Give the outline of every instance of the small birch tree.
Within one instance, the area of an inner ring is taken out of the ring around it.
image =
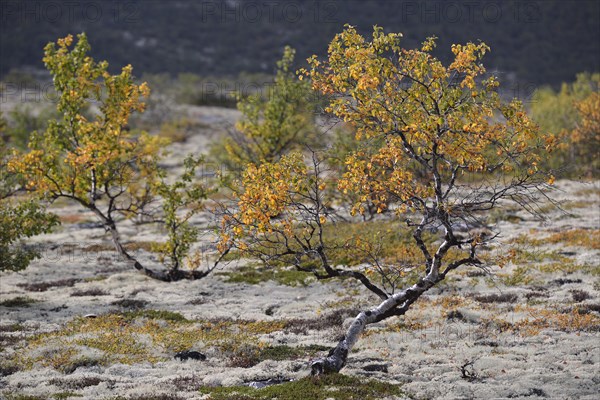
[[[314,143],[316,136],[316,131],[310,87],[295,76],[292,67],[296,51],[287,45],[283,53],[282,59],[277,62],[277,71],[272,85],[268,85],[266,96],[255,94],[238,101],[237,108],[242,114],[233,131],[223,141],[214,144],[211,152],[219,162],[224,163],[234,170],[243,169],[250,163],[256,164],[274,161],[294,149]]]
[[[58,94],[57,110],[61,118],[50,120],[46,130],[32,133],[27,154],[16,153],[8,164],[12,170],[24,176],[29,189],[50,200],[66,198],[93,212],[110,235],[117,252],[131,266],[153,278],[165,281],[202,278],[215,267],[202,271],[197,269],[200,260],[197,256],[188,257],[191,244],[195,242],[198,232],[188,224],[191,216],[201,209],[201,203],[206,197],[207,190],[201,185],[192,182],[195,170],[201,160],[190,159],[186,162],[184,175],[177,183],[167,184],[165,174],[158,165],[164,147],[167,143],[164,139],[132,131],[127,124],[132,113],[144,111],[143,99],[149,95],[149,88],[145,83],[135,84],[130,64],[123,68],[120,74],[110,75],[107,61],[96,62],[88,55],[90,47],[85,34],[80,34],[75,45],[71,35],[46,46],[43,60],[53,77],[54,86]],[[124,244],[117,226],[120,219],[140,217],[150,221],[163,223],[169,233],[167,242],[156,249],[166,263],[167,269],[156,271],[146,267],[130,254]],[[100,112],[88,118],[85,112],[94,103]],[[192,264],[190,269],[180,269],[186,258]]]
[[[346,158],[346,170],[335,184],[323,174],[324,164],[314,154],[309,163],[298,153],[283,157],[280,161],[249,166],[242,177],[237,208],[226,214],[223,223],[222,245],[235,247],[244,253],[268,261],[283,259],[321,279],[349,276],[358,280],[380,300],[375,306],[359,313],[340,342],[327,356],[312,363],[312,374],[336,372],[342,369],[353,346],[368,325],[405,313],[418,298],[461,266],[485,266],[480,250],[496,236],[468,231],[459,235],[458,225],[474,226],[503,200],[512,201],[533,212],[541,189],[550,178],[538,171],[539,157],[553,146],[552,140],[546,140],[525,113],[520,101],[503,102],[497,94],[498,80],[486,75],[481,59],[489,49],[485,44],[452,45],[454,59],[447,67],[431,55],[436,40],[427,38],[420,49],[408,50],[400,46],[401,34],[386,34],[376,26],[371,40],[365,39],[350,25],[330,42],[327,59],[309,58],[310,69],[300,72],[311,81],[314,89],[330,98],[327,112],[353,126],[361,146]],[[390,215],[406,224],[406,228],[412,235],[418,277],[414,283],[402,288],[386,284],[403,266],[382,264],[371,244],[356,242],[357,249],[368,255],[363,266],[340,265],[339,246],[331,245],[325,237],[327,224],[338,223],[324,194],[326,186],[333,184],[343,194],[353,194],[352,214],[365,213],[367,204],[374,204],[380,212],[392,207]],[[434,232],[434,238],[424,239],[425,231]]]

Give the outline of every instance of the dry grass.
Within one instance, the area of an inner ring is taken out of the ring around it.
[[[81,213],[76,213],[78,214],[72,214],[60,215],[59,217],[61,224],[72,224],[84,222],[89,221],[89,216]]]
[[[502,285],[507,286],[525,286],[530,284],[533,282],[533,278],[530,274],[529,267],[525,266],[518,266],[510,273],[499,273],[496,275],[498,280]],[[495,283],[491,280],[490,284],[492,287]]]
[[[430,302],[431,306],[438,306],[445,310],[452,309],[459,307],[464,307],[471,302],[465,297],[460,295],[449,295],[447,296],[443,296]]]
[[[528,234],[522,234],[511,240],[511,243],[525,246],[536,247],[542,246],[548,244],[556,244],[561,243],[570,246],[575,246],[592,249],[600,249],[600,229],[573,229],[554,233],[548,236],[540,237],[544,235],[544,231],[534,230],[530,230]]]
[[[484,325],[488,328],[492,327],[502,332],[509,332],[518,334],[524,337],[537,335],[543,330],[552,330],[568,332],[596,332],[600,331],[600,317],[588,312],[581,312],[578,308],[560,311],[553,309],[540,308],[529,306],[517,305],[514,310],[516,312],[526,313],[525,317],[513,322],[496,316],[484,319]]]
[[[568,201],[561,205],[561,207],[565,210],[570,210],[582,208],[587,208],[593,205],[588,201],[581,200],[577,200],[575,201]]]
[[[546,238],[542,239],[543,241],[555,244],[559,243],[563,243],[568,246],[577,246],[596,250],[600,249],[600,229],[573,229],[567,231],[555,233]]]
[[[594,187],[590,187],[592,188],[587,188],[575,191],[573,195],[580,197],[587,197],[585,198],[591,197],[595,197],[597,201],[600,200],[600,188]]]
[[[530,316],[516,323],[516,329],[528,335],[536,335],[543,329],[551,329],[569,332],[591,331],[596,332],[600,330],[600,317],[592,314],[585,314],[579,313],[577,309],[569,310],[562,312],[551,309],[540,309],[526,306],[522,306],[515,309],[515,311],[526,311]]]

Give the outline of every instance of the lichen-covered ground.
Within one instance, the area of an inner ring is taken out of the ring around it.
[[[600,182],[559,181],[551,195],[560,203],[562,211],[548,204],[542,206],[550,217],[545,223],[507,206],[495,211],[488,219],[503,232],[498,249],[513,252],[514,261],[487,274],[471,267],[460,270],[417,302],[405,317],[390,319],[369,328],[352,353],[342,375],[319,381],[307,380],[309,359],[325,354],[360,308],[376,305],[378,301],[353,281],[317,282],[285,267],[269,271],[247,261],[228,264],[203,280],[166,283],[155,281],[128,269],[118,261],[103,230],[94,223],[93,216],[66,202],[55,205],[64,224],[54,233],[34,238],[44,256],[22,273],[0,273],[0,399],[190,399],[255,398],[304,399],[335,398],[495,399],[512,398],[595,399],[600,391]],[[146,244],[158,239],[160,233],[126,224],[122,234],[133,242],[130,248],[145,261],[152,262]],[[184,153],[206,148],[208,129],[173,147],[172,164]],[[197,117],[207,119],[207,125],[232,117],[226,112],[213,109],[196,109]],[[294,381],[262,389],[231,387],[271,379]],[[181,350],[196,350],[206,355],[206,360],[180,360],[173,357]],[[209,216],[196,222],[210,225]]]

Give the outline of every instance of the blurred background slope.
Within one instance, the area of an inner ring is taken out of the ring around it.
[[[505,81],[524,82],[532,86],[547,84],[557,87],[561,82],[573,80],[577,72],[600,70],[600,2],[595,0],[559,1],[504,1],[472,0],[464,1],[348,0],[344,1],[258,0],[168,0],[108,0],[0,0],[0,79],[13,70],[42,71],[41,53],[45,44],[69,33],[86,32],[92,45],[94,58],[107,59],[115,70],[126,64],[133,64],[137,75],[144,73],[168,73],[173,76],[188,72],[205,76],[236,76],[242,72],[271,72],[285,45],[290,45],[298,50],[298,61],[314,53],[323,54],[331,38],[347,23],[357,26],[360,32],[368,34],[376,23],[387,31],[404,32],[404,46],[415,47],[431,34],[439,37],[437,56],[445,60],[450,56],[449,44],[481,40],[491,46],[492,52],[487,56],[486,67],[504,76]]]

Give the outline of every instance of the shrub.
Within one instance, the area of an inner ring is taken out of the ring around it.
[[[271,263],[275,260],[290,262],[299,270],[311,273],[318,279],[351,278],[358,280],[382,301],[378,306],[359,313],[335,349],[311,365],[314,374],[337,372],[344,366],[350,351],[367,325],[404,314],[420,296],[462,265],[484,266],[486,244],[495,237],[490,231],[475,228],[484,225],[482,219],[504,199],[514,201],[519,208],[532,211],[531,205],[539,201],[539,190],[554,179],[538,169],[540,161],[554,145],[553,139],[542,136],[537,127],[528,117],[519,101],[504,102],[497,93],[498,82],[494,76],[485,77],[481,60],[489,48],[484,44],[453,45],[454,60],[447,66],[432,56],[436,38],[428,38],[420,49],[408,50],[399,47],[400,35],[375,26],[372,40],[365,39],[350,25],[329,44],[328,57],[322,61],[315,56],[309,59],[310,70],[300,70],[301,77],[310,79],[313,89],[327,97],[326,113],[351,124],[358,146],[345,158],[345,170],[340,179],[330,179],[325,161],[318,152],[285,154],[277,160],[247,165],[236,191],[237,207],[224,212],[221,248],[234,247],[243,254]],[[391,218],[404,222],[411,247],[397,247],[395,257],[381,258],[381,238],[357,237],[345,251],[362,253],[363,265],[341,264],[336,255],[341,245],[327,240],[326,227],[346,218],[351,220],[365,214],[370,206],[379,214],[389,208]],[[340,216],[329,196],[328,187],[350,202],[351,216]],[[416,275],[407,281],[400,279],[408,270]]]
[[[85,34],[80,34],[75,45],[71,35],[47,45],[43,61],[50,72],[58,95],[57,111],[60,118],[50,120],[45,131],[33,133],[29,145],[29,151],[24,154],[15,153],[8,164],[11,170],[25,177],[28,189],[49,200],[64,198],[74,202],[93,213],[110,235],[115,248],[124,261],[136,269],[151,277],[165,281],[202,278],[214,268],[200,271],[201,256],[191,252],[191,245],[197,239],[198,231],[188,220],[202,209],[202,202],[206,197],[207,189],[195,179],[195,171],[203,160],[189,156],[184,163],[184,173],[177,181],[167,183],[166,173],[159,167],[159,161],[167,142],[163,139],[129,129],[128,122],[132,113],[144,111],[143,99],[149,95],[147,83],[135,84],[131,65],[125,66],[118,75],[110,75],[107,61],[97,62],[87,54],[91,49]],[[154,271],[141,264],[123,245],[117,225],[120,216],[161,223],[168,235],[166,242],[156,248],[166,266],[166,271]],[[87,116],[85,111],[93,103],[98,103],[100,114]],[[152,205],[162,199],[162,213]],[[191,268],[181,269],[185,262]]]

